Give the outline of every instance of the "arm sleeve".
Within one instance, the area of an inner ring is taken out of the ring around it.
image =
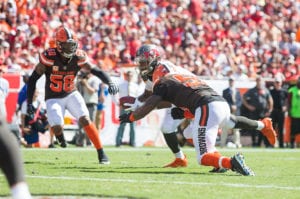
[[[111,81],[112,83],[112,81],[108,74],[105,72],[96,67],[95,67],[91,69],[91,73],[93,74],[102,80],[105,84],[109,84]]]
[[[32,75],[30,77],[28,82],[27,95],[27,103],[30,104],[32,103],[33,96],[36,88],[36,84],[37,80],[42,76],[40,75],[35,71],[33,71]]]
[[[155,85],[153,89],[153,95],[157,95],[162,97],[164,99],[168,92],[167,86],[163,84],[158,83],[158,84]]]

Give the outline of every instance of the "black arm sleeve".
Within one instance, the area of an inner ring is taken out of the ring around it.
[[[105,72],[96,67],[95,67],[91,69],[91,73],[93,74],[102,80],[105,84],[109,84],[111,81],[112,83],[112,81],[108,74]]]
[[[27,93],[27,103],[30,104],[32,103],[33,96],[36,88],[36,84],[37,80],[42,76],[40,75],[35,71],[33,71],[32,75],[30,77],[28,82]]]

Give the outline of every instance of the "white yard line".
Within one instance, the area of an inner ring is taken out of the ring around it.
[[[276,148],[276,149],[256,148],[242,148],[236,149],[232,148],[218,148],[216,149],[220,152],[241,152],[260,153],[266,153],[264,152],[271,153],[287,153],[285,152],[292,153],[300,153],[300,149],[280,149]],[[106,151],[120,151],[118,152],[127,151],[135,152],[144,151],[169,151],[169,148],[165,147],[154,147],[149,148],[145,147],[129,148],[122,147],[120,148],[104,147],[105,152]],[[80,147],[76,148],[61,148],[57,147],[57,148],[50,149],[46,148],[32,148],[30,149],[22,148],[22,150],[26,150],[35,151],[35,150],[39,151],[43,150],[52,151],[79,151],[93,151],[96,149],[92,148],[84,148]],[[194,151],[194,148],[184,148],[181,150],[186,151]]]
[[[268,189],[278,189],[287,190],[300,191],[300,187],[285,186],[269,185],[252,185],[248,184],[232,183],[219,183],[215,182],[211,183],[205,182],[195,182],[175,181],[167,181],[149,180],[145,180],[125,179],[114,179],[94,178],[82,178],[72,177],[60,176],[56,177],[46,176],[36,176],[26,175],[27,178],[51,179],[60,180],[64,180],[89,181],[110,182],[117,182],[132,183],[159,184],[177,184],[184,185],[205,186],[221,186],[230,187],[247,188]]]

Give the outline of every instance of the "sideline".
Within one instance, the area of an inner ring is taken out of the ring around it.
[[[232,148],[221,148],[217,147],[218,152],[237,152],[258,153],[284,153],[288,152],[289,153],[300,153],[300,150],[296,148],[294,149],[284,148],[286,149],[276,148],[238,148],[240,149]],[[131,151],[129,152],[148,151],[169,151],[169,148],[165,147],[138,147],[134,148],[130,147],[119,147],[117,148],[113,146],[104,146],[104,150],[107,151],[116,151],[121,152],[125,151],[126,152]],[[92,151],[96,150],[92,147],[85,148],[83,147],[76,147],[62,148],[59,147],[55,148],[50,148],[52,149],[46,148],[22,148],[22,150],[27,151],[25,150],[32,151],[42,151],[44,150],[56,152],[59,151]],[[195,152],[193,147],[188,147],[190,148],[182,148],[183,151],[191,151]]]

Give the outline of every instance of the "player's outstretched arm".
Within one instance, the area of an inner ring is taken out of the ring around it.
[[[28,104],[32,104],[32,101],[33,97],[36,87],[36,83],[40,77],[44,74],[45,70],[45,66],[43,64],[39,63],[38,63],[35,68],[35,69],[29,78],[28,82],[27,95],[27,102]]]
[[[156,108],[156,107],[162,100],[161,96],[155,95],[153,95],[149,97],[142,106],[136,109],[135,111],[127,113],[124,114],[119,117],[121,123],[128,122],[132,122],[141,119],[151,112],[152,110]]]
[[[92,67],[91,69],[91,73],[98,77],[99,78],[106,84],[109,86],[108,89],[109,93],[113,95],[114,95],[119,92],[119,89],[117,85],[113,82],[108,74],[97,67]]]

